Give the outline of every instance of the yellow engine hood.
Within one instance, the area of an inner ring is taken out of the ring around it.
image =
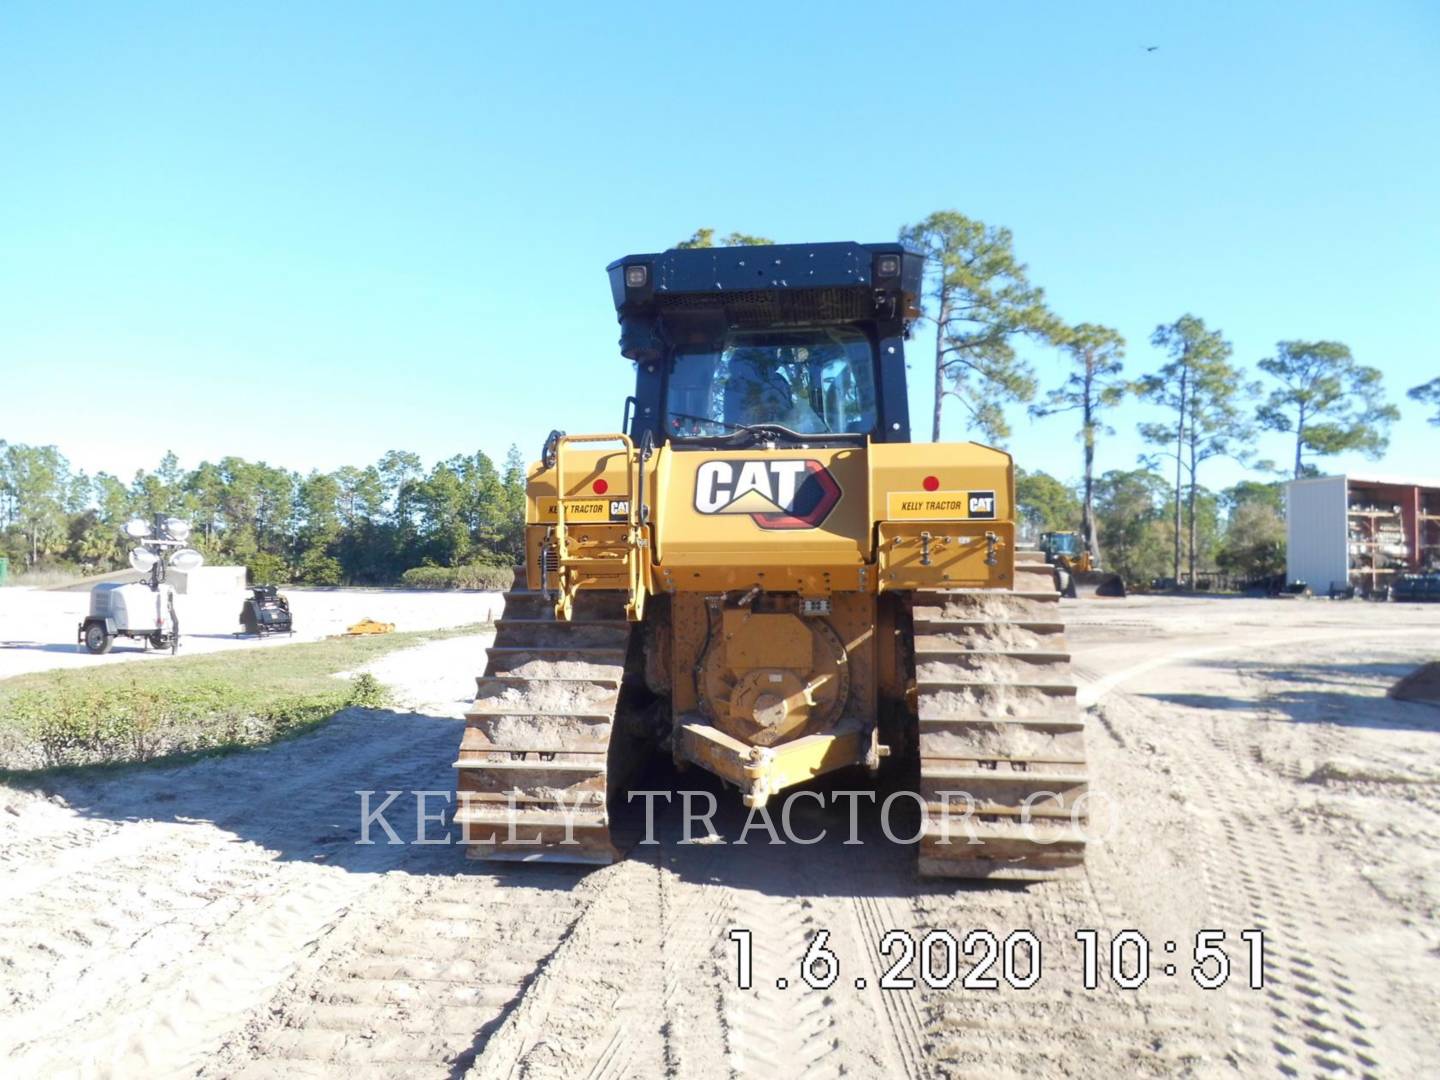
[[[858,448],[792,450],[678,451],[666,446],[656,454],[656,485],[667,496],[656,500],[653,513],[656,564],[678,574],[688,567],[714,568],[719,562],[750,568],[805,566],[856,567],[866,562],[872,544],[866,455]]]

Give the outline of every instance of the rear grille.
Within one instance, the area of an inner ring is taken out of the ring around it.
[[[702,313],[722,311],[729,325],[762,327],[791,323],[841,323],[874,319],[877,312],[877,295],[869,288],[830,288],[770,290],[728,291],[711,294],[656,294],[655,301],[662,312],[681,314],[687,311]]]

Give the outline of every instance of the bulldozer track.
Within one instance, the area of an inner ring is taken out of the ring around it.
[[[1104,982],[1097,991],[1078,991],[1082,983],[1073,931],[1079,926],[1134,926],[1135,915],[1103,892],[1097,894],[1083,877],[1050,882],[1042,889],[969,891],[958,894],[924,893],[913,900],[908,911],[891,914],[917,941],[931,930],[947,930],[962,938],[967,928],[985,928],[1003,938],[1010,929],[1029,929],[1041,943],[1045,974],[1032,988],[1016,989],[1001,979],[996,989],[934,991],[920,985],[903,995],[922,1017],[927,1074],[1044,1075],[1053,1071],[1053,1054],[1074,1054],[1092,1061],[1125,1062],[1125,1068],[1140,1076],[1192,1075],[1215,1056],[1212,1032],[1182,988],[1150,983],[1136,991],[1120,990]],[[974,958],[962,962],[967,970]]]
[[[1042,563],[1017,563],[1016,591],[929,591],[913,593],[914,652],[921,795],[929,808],[919,854],[921,875],[1031,880],[1055,876],[1083,864],[1087,773],[1083,714],[1079,709],[1050,569]]]
[[[557,619],[547,594],[519,589],[508,593],[484,673],[477,680],[477,696],[466,716],[467,725],[456,762],[457,806],[454,817],[472,858],[517,861],[549,861],[606,864],[621,858],[610,837],[607,798],[623,777],[612,775],[610,758],[633,628],[626,620],[624,593],[587,591],[576,600],[572,619]]]
[[[873,1031],[885,1018],[875,976],[863,992],[852,985],[873,946],[840,889],[842,875],[836,875],[834,896],[806,897],[804,874],[781,869],[786,858],[777,851],[683,848],[677,857],[663,844],[598,873],[605,885],[527,987],[521,1000],[485,1044],[471,1075],[484,1078],[588,1076],[744,1077],[780,1073],[805,1078],[837,1077],[868,1061],[864,1075],[922,1075],[873,1041]],[[800,959],[817,929],[830,930],[829,944],[840,958],[844,975],[831,992],[806,988],[798,978]],[[755,979],[752,989],[738,987],[730,928],[748,928],[754,936]],[[745,873],[765,882],[764,890],[711,881],[714,860],[754,859],[761,864]]]
[[[735,926],[750,930],[757,940],[753,989],[741,989],[732,978],[726,982],[724,992],[725,1038],[728,1064],[733,1076],[789,1074],[804,1077],[823,1077],[835,1074],[838,1042],[835,1011],[827,1007],[827,994],[804,987],[798,975],[807,940],[821,924],[815,920],[812,903],[761,893],[747,893],[737,899],[734,914]]]

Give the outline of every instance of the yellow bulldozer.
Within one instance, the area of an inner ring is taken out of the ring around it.
[[[754,812],[787,790],[841,770],[891,771],[925,806],[918,846],[921,875],[1034,879],[1075,867],[1084,859],[1086,757],[1052,573],[1040,553],[1015,550],[1014,465],[1006,452],[973,443],[911,445],[903,349],[918,310],[923,258],[897,245],[841,243],[666,251],[623,258],[608,267],[623,355],[635,364],[635,390],[618,433],[550,435],[527,476],[525,583],[508,594],[458,754],[456,820],[471,856],[503,860],[608,863],[624,856],[609,827],[635,768],[655,749],[721,777]]]

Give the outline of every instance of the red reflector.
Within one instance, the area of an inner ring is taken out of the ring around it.
[[[935,476],[926,476],[922,483],[924,490],[934,492],[940,487],[939,479]]]
[[[608,490],[608,483],[604,478],[595,480],[592,486],[592,491],[598,495],[604,495]]]

